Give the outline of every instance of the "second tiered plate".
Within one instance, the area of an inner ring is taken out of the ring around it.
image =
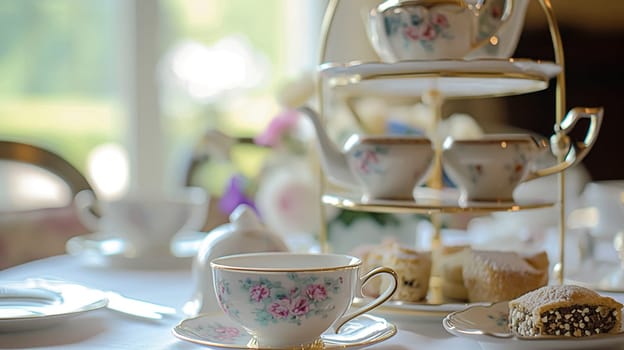
[[[547,88],[549,80],[561,72],[561,67],[555,63],[525,59],[483,59],[477,60],[405,61],[394,63],[386,63],[374,62],[370,63],[354,62],[343,64],[328,63],[320,67],[322,76],[328,78],[329,83],[339,91],[352,95],[399,96],[418,96],[432,89],[440,91],[447,98],[487,97],[511,95],[539,91]]]
[[[322,196],[323,202],[343,209],[384,213],[423,213],[427,214],[438,213],[479,212],[508,211],[515,211],[551,207],[553,202],[542,199],[520,199],[513,201],[490,202],[486,201],[463,201],[460,197],[459,192],[454,189],[435,190],[423,187],[414,190],[414,200],[393,200],[371,199],[357,193],[327,193]]]

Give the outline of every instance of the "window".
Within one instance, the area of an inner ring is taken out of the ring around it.
[[[128,190],[120,184],[126,171],[138,171],[140,182],[153,178],[154,172],[141,175],[141,168],[166,165],[164,178],[169,185],[177,181],[194,142],[208,129],[217,128],[233,135],[253,135],[262,129],[278,109],[274,97],[275,90],[286,77],[314,67],[324,2],[313,0],[136,0],[8,0],[0,2],[0,72],[0,137],[42,145],[61,154],[83,171],[100,190],[112,192]],[[111,173],[97,179],[97,165]]]

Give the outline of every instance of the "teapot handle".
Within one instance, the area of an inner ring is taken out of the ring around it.
[[[561,122],[556,127],[556,132],[550,137],[550,146],[552,153],[556,156],[564,156],[562,161],[553,166],[537,170],[529,174],[525,181],[540,177],[558,173],[581,162],[593,146],[597,138],[603,118],[603,108],[590,108],[576,107],[569,111]],[[581,118],[589,118],[589,124],[585,139],[581,142],[571,143],[570,139],[568,135]]]

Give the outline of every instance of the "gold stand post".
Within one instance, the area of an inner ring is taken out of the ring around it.
[[[322,196],[325,191],[327,185],[326,180],[319,162],[317,162],[317,167],[316,171],[319,179],[319,196],[318,201],[320,208],[319,242],[321,252],[325,253],[330,251],[329,243],[328,242],[327,225],[324,205],[322,200]],[[321,31],[321,39],[319,51],[319,65],[325,62],[327,51],[329,32],[335,18],[335,15],[338,4],[338,0],[329,0],[323,20]],[[322,76],[319,76],[317,85],[318,110],[321,119],[324,123],[325,115],[324,82]]]
[[[554,14],[550,0],[538,0],[546,16],[553,45],[555,61],[562,69],[556,78],[556,106],[555,114],[556,120],[555,127],[556,137],[559,142],[556,146],[556,148],[569,146],[569,138],[561,131],[560,124],[564,117],[566,105],[565,98],[565,71],[563,47],[559,29]],[[554,270],[555,276],[560,284],[564,283],[565,272],[564,268],[565,254],[565,175],[563,171],[558,174],[559,185],[558,187],[559,195],[558,199],[559,213],[559,243],[560,249],[559,260]],[[562,162],[567,149],[554,149],[557,153],[558,161]]]
[[[434,162],[428,182],[429,187],[436,190],[442,190],[443,186],[442,153],[442,140],[439,140],[437,133],[438,127],[442,117],[442,111],[443,97],[440,91],[436,89],[429,89],[422,97],[423,103],[427,105],[433,114],[434,123],[431,132],[434,134],[430,135],[434,145]],[[434,228],[434,233],[431,244],[431,249],[434,250],[441,247],[442,243],[441,233],[442,221],[442,213],[432,213],[430,216],[431,221]]]

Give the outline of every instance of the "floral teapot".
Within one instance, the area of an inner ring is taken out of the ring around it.
[[[319,151],[323,168],[329,180],[335,184],[351,190],[362,192],[365,198],[374,199],[413,199],[413,189],[425,181],[433,165],[434,151],[431,140],[422,136],[397,136],[385,135],[377,136],[353,134],[345,143],[344,151],[340,151],[328,136],[317,113],[308,107],[301,107],[297,109],[308,117],[314,126],[318,140]]]
[[[412,60],[463,59],[478,48],[485,46],[511,16],[515,1],[527,1],[525,0],[388,0],[369,11],[367,18],[367,26],[369,38],[373,47],[382,60],[388,62]],[[521,31],[521,26],[514,26],[514,32]],[[524,5],[519,11],[525,11]]]

